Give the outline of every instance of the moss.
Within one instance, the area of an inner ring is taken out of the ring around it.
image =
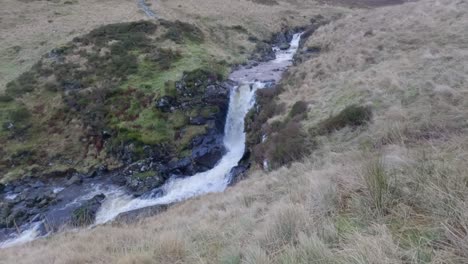
[[[9,96],[10,95],[2,94],[4,95],[0,95],[0,103],[6,103],[10,102],[14,100],[13,97]]]
[[[165,119],[161,117],[160,113],[154,109],[144,109],[139,115],[137,119],[131,122],[122,122],[116,125],[119,129],[119,137],[124,141],[128,141],[135,140],[140,142],[144,144],[148,144],[152,145],[164,142],[172,142],[174,132],[169,123]]]
[[[19,103],[13,101],[6,103],[0,103],[0,136],[8,136],[13,138],[23,136],[26,131],[31,125],[31,114],[29,110],[23,105]]]
[[[205,107],[201,109],[200,114],[201,116],[205,118],[209,118],[213,116],[218,113],[219,113],[220,110],[219,107],[215,106],[208,106],[210,107]]]
[[[184,127],[188,122],[188,118],[183,111],[177,111],[173,113],[170,116],[169,120],[174,128],[178,129]]]
[[[22,74],[14,81],[10,82],[6,85],[6,89],[5,91],[6,95],[13,97],[16,97],[21,96],[26,93],[31,92],[35,89],[37,82],[34,72],[29,71]]]
[[[45,159],[61,159],[69,154],[74,156],[85,152],[86,144],[76,143],[82,139],[95,145],[96,149],[106,148],[105,153],[112,155],[125,144],[134,143],[136,156],[143,158],[145,145],[174,144],[174,149],[184,149],[194,137],[205,131],[204,127],[187,127],[189,115],[195,112],[208,118],[220,110],[215,108],[199,109],[195,106],[172,113],[162,113],[154,107],[154,99],[164,95],[179,96],[175,83],[187,74],[190,88],[202,93],[208,82],[195,83],[206,78],[220,80],[230,70],[226,62],[218,61],[211,55],[212,51],[203,44],[204,36],[197,27],[180,22],[158,22],[140,21],[136,22],[112,24],[100,27],[83,36],[76,38],[71,42],[50,52],[27,72],[8,85],[7,94],[0,96],[0,142],[8,157],[15,153],[12,149],[21,144],[27,145],[29,150],[38,150],[45,148],[50,155],[44,155]],[[54,133],[68,147],[61,149],[53,149],[44,137],[49,133]],[[34,98],[27,97],[27,105],[35,106],[30,112],[15,99],[26,93],[36,93]],[[72,121],[83,125],[83,130],[71,133],[64,127]],[[89,156],[75,162],[77,167],[98,163]],[[23,167],[38,161],[35,154],[32,159],[18,159],[18,166]],[[169,37],[178,44],[172,44],[169,49],[164,37]],[[2,157],[0,168],[3,172],[9,168]],[[112,136],[105,143],[102,137],[104,130]],[[53,106],[40,106],[46,102],[54,102]],[[55,100],[47,100],[43,94],[48,94]],[[181,138],[180,142],[174,142],[175,135]],[[99,154],[94,159],[100,159],[104,156]],[[197,105],[200,95],[192,105]],[[171,154],[183,155],[179,152]]]
[[[206,133],[206,126],[186,126],[183,131],[182,133],[183,133],[182,137],[178,140],[178,146],[179,150],[183,150],[187,149],[192,140],[197,136],[201,135],[205,133]]]
[[[144,179],[152,177],[156,175],[156,172],[152,170],[150,170],[148,171],[142,172],[133,174],[132,177],[135,178],[139,179],[140,180],[144,180]]]

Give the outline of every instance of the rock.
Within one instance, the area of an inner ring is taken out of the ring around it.
[[[37,181],[29,185],[33,188],[38,188],[43,187],[46,185],[41,181]]]
[[[190,118],[189,123],[191,125],[202,125],[206,124],[208,120],[206,118],[199,116],[198,117]]]
[[[97,212],[99,209],[103,200],[107,197],[103,194],[99,194],[88,200],[81,206],[77,209],[73,211],[71,219],[71,224],[77,226],[85,226],[94,223]]]
[[[123,223],[127,224],[135,222],[142,218],[147,217],[153,216],[160,213],[161,212],[165,211],[171,205],[154,205],[156,206],[152,206],[135,210],[119,214],[114,221],[116,222]]]
[[[11,214],[11,210],[13,206],[11,203],[5,202],[1,202],[0,205],[0,228],[4,228],[8,227],[8,224],[7,219],[10,215]]]
[[[156,108],[163,112],[170,112],[174,110],[177,106],[177,102],[175,98],[170,96],[163,96],[156,101]]]
[[[77,184],[81,184],[82,182],[82,178],[78,175],[74,174],[76,175],[74,175],[66,182],[66,186],[69,186]]]
[[[221,159],[225,152],[225,150],[223,146],[216,146],[209,148],[205,147],[199,148],[192,154],[194,162],[196,166],[201,167],[200,170],[206,170],[211,168],[215,166],[220,159]]]
[[[141,179],[134,177],[127,177],[127,187],[132,191],[135,196],[140,196],[157,188],[164,184],[166,178],[160,175],[156,175],[154,176],[149,177],[142,179]]]
[[[5,222],[7,227],[13,227],[22,225],[27,220],[28,216],[29,216],[28,211],[25,207],[21,206],[15,206],[11,208],[10,214],[6,217],[6,221]]]
[[[172,161],[168,164],[167,170],[168,174],[172,174],[189,176],[194,174],[196,173],[193,167],[192,160],[189,156],[180,160]]]
[[[288,43],[282,43],[277,47],[281,50],[286,50],[290,48],[290,44]]]

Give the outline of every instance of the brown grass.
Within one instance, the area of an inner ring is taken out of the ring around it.
[[[224,193],[207,195],[178,204],[164,213],[131,225],[108,225],[73,233],[69,232],[3,251],[0,262],[13,263],[343,263],[467,263],[468,202],[468,141],[466,121],[468,114],[467,68],[468,54],[468,6],[465,1],[429,0],[403,5],[359,12],[322,27],[305,45],[322,48],[321,56],[308,58],[292,69],[280,99],[291,107],[297,100],[307,100],[309,110],[304,125],[312,127],[352,104],[373,106],[373,117],[368,126],[358,129],[344,129],[319,137],[319,148],[302,162],[268,173],[254,171],[250,177]]]
[[[64,44],[79,35],[83,34],[100,25],[111,23],[140,20],[144,18],[144,14],[140,13],[135,2],[126,0],[90,0],[68,1],[74,4],[65,4],[65,0],[51,1],[31,1],[3,0],[0,12],[0,92],[4,89],[5,84],[29,68],[44,54],[54,48]]]

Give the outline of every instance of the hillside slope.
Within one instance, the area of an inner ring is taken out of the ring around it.
[[[174,206],[160,215],[127,225],[117,223],[78,232],[64,233],[25,245],[1,251],[0,263],[468,263],[468,174],[466,168],[468,157],[468,82],[468,5],[465,1],[427,0],[396,6],[356,12],[322,27],[306,41],[295,67],[291,68],[277,92],[274,110],[263,106],[265,125],[252,127],[251,133],[266,133],[269,139],[252,146],[259,163],[266,159],[280,168],[271,172],[253,171],[247,178],[225,192],[192,199]],[[296,159],[277,159],[277,152],[269,150],[288,147],[288,140],[299,136],[302,140],[299,145],[307,147],[298,154],[308,154],[302,160],[287,167],[280,167]],[[255,148],[268,150],[255,153]]]

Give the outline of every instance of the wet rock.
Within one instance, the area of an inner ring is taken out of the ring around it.
[[[135,210],[119,214],[114,221],[120,223],[126,223],[126,224],[135,222],[143,218],[153,216],[167,210],[167,208],[171,205],[154,205],[156,206],[152,206]]]
[[[288,50],[290,48],[290,44],[288,43],[282,43],[277,47],[281,50]]]
[[[231,186],[242,180],[247,177],[247,173],[250,168],[251,165],[250,160],[251,152],[247,150],[246,150],[243,156],[239,162],[238,165],[232,168],[229,174],[229,179],[228,186]]]
[[[189,156],[185,158],[173,161],[171,161],[168,165],[167,170],[170,174],[185,175],[192,175],[196,172],[195,171],[193,167],[192,160]]]
[[[74,174],[76,175],[74,175],[66,182],[66,186],[69,186],[77,184],[81,184],[82,182],[82,178],[78,175]]]
[[[215,146],[211,148],[208,148],[203,147],[196,149],[192,155],[193,155],[194,162],[196,166],[200,168],[199,170],[204,171],[209,169],[215,166],[220,159],[221,159],[225,152],[225,151],[224,147],[220,146]]]
[[[289,49],[289,44],[291,41],[295,32],[291,29],[287,29],[283,31],[273,35],[272,42],[276,45],[281,48],[281,46],[285,47],[287,44]]]
[[[71,224],[77,226],[86,226],[91,224],[94,223],[96,216],[97,212],[106,196],[104,194],[95,195],[92,199],[88,200],[81,206],[77,209],[73,211],[71,219]]]
[[[4,202],[0,202],[0,228],[5,228],[9,226],[9,222],[7,222],[7,218],[10,216],[13,205],[12,203]]]
[[[255,49],[255,53],[254,54],[251,58],[251,60],[259,61],[260,62],[264,62],[275,59],[276,56],[274,50],[272,49],[272,45],[265,42],[257,42]]]
[[[5,223],[7,227],[12,227],[19,226],[26,222],[26,219],[27,221],[29,215],[30,215],[27,209],[23,206],[14,206],[13,208],[12,206],[8,215],[5,219]]]
[[[130,176],[126,176],[126,186],[132,191],[135,196],[140,196],[150,191],[159,187],[165,182],[166,178],[162,175],[161,175],[156,172],[152,172],[153,175],[138,176],[143,174],[145,173],[136,173]]]
[[[34,182],[31,184],[29,185],[33,188],[37,188],[44,187],[45,185],[45,183],[41,181],[38,181]]]

